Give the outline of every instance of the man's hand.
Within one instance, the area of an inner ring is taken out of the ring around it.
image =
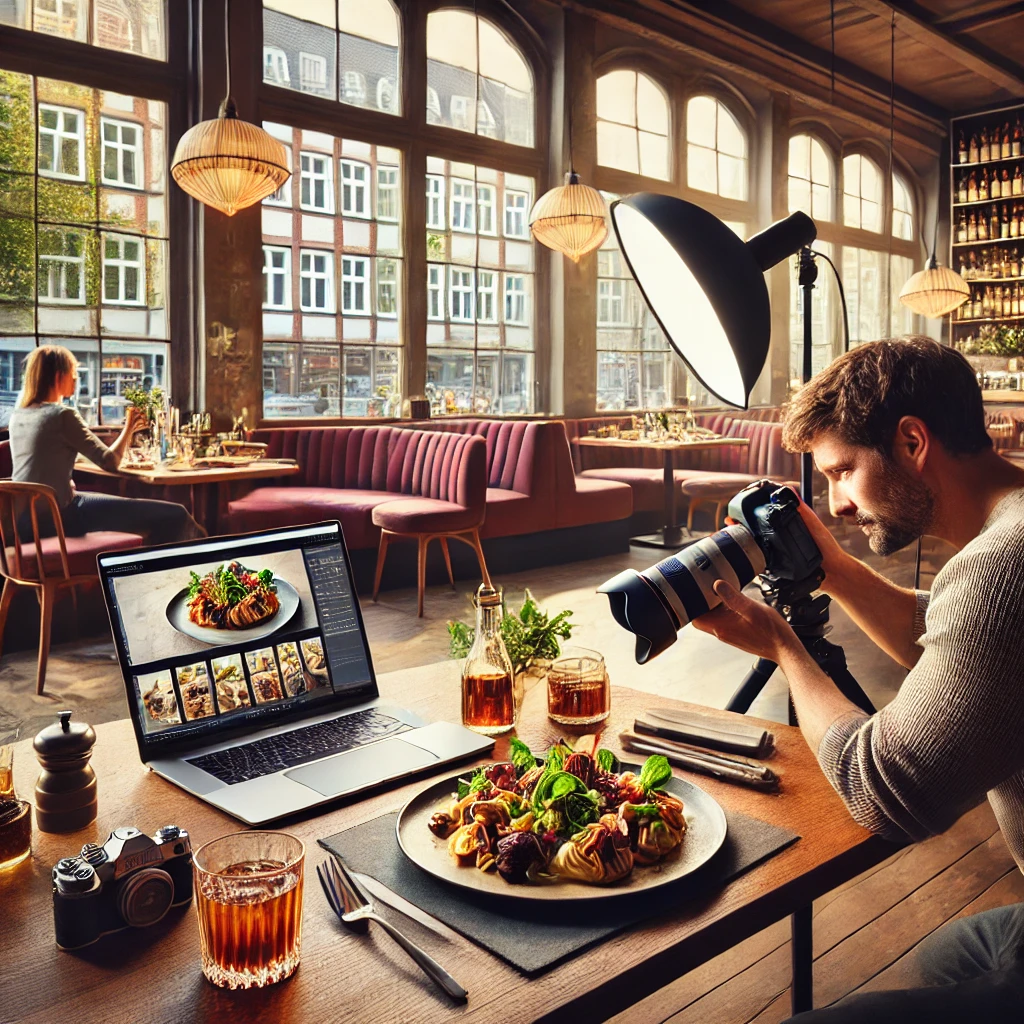
[[[724,580],[718,579],[713,586],[722,602],[720,606],[693,620],[694,627],[746,652],[778,663],[784,652],[800,644],[791,627],[777,611],[763,603],[746,597]]]
[[[811,507],[801,500],[799,507],[799,512],[812,538],[822,554],[822,567],[825,573],[825,580],[821,589],[827,593],[832,593],[832,585],[837,584],[839,590],[848,573],[851,561],[856,561],[853,557],[844,551],[829,529],[821,521]]]
[[[130,438],[136,433],[150,428],[150,424],[147,416],[144,411],[134,406],[129,406],[127,410],[125,425],[125,431]]]

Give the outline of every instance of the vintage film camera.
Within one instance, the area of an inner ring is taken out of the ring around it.
[[[190,839],[187,832],[174,825],[161,827],[152,838],[131,827],[122,827],[114,830],[102,846],[90,843],[83,846],[80,855],[61,859],[52,869],[54,922],[57,946],[65,950],[72,950],[91,944],[104,935],[131,927],[147,927],[158,923],[172,907],[188,904],[192,900],[193,886]]]
[[[608,595],[615,621],[636,635],[636,661],[642,665],[675,642],[677,632],[687,623],[721,603],[712,586],[717,579],[724,578],[739,590],[758,575],[765,601],[782,611],[803,605],[824,579],[820,552],[798,512],[800,501],[792,489],[764,480],[744,488],[730,501],[728,515],[737,522],[642,571],[625,570],[602,585],[598,591]]]

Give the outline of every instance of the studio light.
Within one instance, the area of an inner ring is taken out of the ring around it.
[[[744,242],[723,222],[699,206],[674,197],[652,193],[638,193],[611,203],[611,217],[620,248],[632,275],[673,348],[707,390],[726,403],[745,409],[768,355],[771,329],[770,305],[764,272],[809,245],[817,235],[814,223],[806,214],[797,211]]]

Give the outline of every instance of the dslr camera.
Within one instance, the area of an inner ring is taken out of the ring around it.
[[[187,832],[174,825],[162,826],[151,838],[132,826],[115,829],[103,845],[88,843],[83,846],[80,855],[63,858],[52,868],[52,888],[55,932],[58,948],[72,950],[92,944],[102,936],[131,927],[147,927],[158,923],[172,907],[188,904],[192,900],[193,886],[190,839]]]
[[[640,572],[628,568],[603,584],[598,591],[608,595],[612,614],[618,623],[636,635],[636,661],[642,665],[668,648],[675,641],[677,632],[689,622],[721,603],[712,586],[717,579],[724,579],[740,590],[757,576],[766,601],[788,615],[790,608],[812,595],[824,578],[820,552],[799,513],[800,500],[793,490],[764,479],[741,490],[729,503],[728,513],[735,523]]]

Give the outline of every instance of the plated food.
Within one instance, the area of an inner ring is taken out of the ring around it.
[[[296,645],[292,641],[277,645],[277,652],[283,680],[284,689],[287,696],[293,697],[304,692],[306,688],[301,663]]]
[[[623,771],[611,751],[599,749],[594,757],[556,744],[541,764],[521,741],[511,739],[511,761],[481,767],[470,780],[459,780],[459,791],[429,819],[427,826],[436,837],[447,840],[447,853],[458,865],[496,873],[509,884],[537,884],[571,880],[592,885],[608,885],[626,878],[636,868],[656,865],[681,847],[687,828],[682,800],[662,788],[673,775],[668,761],[659,754],[648,758],[639,773]]]
[[[213,659],[211,663],[219,712],[224,713],[252,706],[245,679],[240,655],[234,654],[226,657]]]
[[[270,701],[282,699],[283,693],[280,676],[272,649],[268,647],[246,653],[253,693],[257,703],[265,703]]]
[[[210,688],[209,678],[205,663],[199,663],[183,666],[176,669],[179,689],[186,719],[193,720],[214,715],[214,708]]]
[[[181,719],[169,669],[152,675],[138,677],[137,682],[143,705],[148,717],[147,726],[150,730],[160,727],[181,724]]]
[[[329,681],[327,666],[322,644],[321,638],[311,638],[300,641],[301,650],[307,669],[307,689],[313,689],[317,687],[328,685]]]
[[[186,602],[190,621],[196,625],[205,628],[244,630],[268,621],[276,615],[280,608],[273,572],[267,568],[255,572],[234,561],[201,575],[191,570]]]

